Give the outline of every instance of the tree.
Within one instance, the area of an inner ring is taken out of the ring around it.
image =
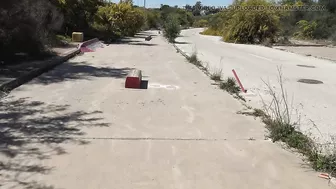
[[[329,12],[334,13],[336,12],[336,1],[334,0],[319,0],[319,4],[326,6],[326,8],[327,8]]]
[[[179,25],[178,15],[174,14],[170,14],[167,18],[167,19],[164,25],[164,35],[168,40],[171,43],[175,42],[175,40],[179,35],[181,31],[180,24]]]
[[[103,6],[104,2],[101,0],[80,0],[82,1],[76,0],[51,0],[61,11],[66,19],[65,18],[64,31],[68,34],[69,34],[73,31],[83,31],[87,30],[90,26],[90,22],[91,24],[94,20],[94,17],[97,11],[99,6]]]
[[[314,21],[310,23],[308,21],[304,20],[300,20],[297,24],[299,28],[299,31],[294,34],[294,36],[300,39],[311,39],[313,38],[313,34],[316,29],[317,25],[318,24]]]
[[[154,28],[158,28],[158,27],[160,23],[160,13],[157,11],[151,10],[147,10],[146,13],[146,24],[145,28],[149,29]]]
[[[133,36],[140,30],[143,25],[145,21],[144,13],[139,9],[133,7],[131,3],[127,2],[121,2],[121,3],[104,6],[100,6],[97,11],[95,19],[96,23],[100,24],[105,26],[106,30],[112,33],[122,36]]]
[[[187,4],[186,4],[184,8],[189,11],[192,11],[193,9],[193,7],[191,5]]]
[[[202,9],[202,5],[200,1],[197,1],[193,8],[193,15],[196,16],[200,16],[200,13]]]
[[[232,11],[232,15],[228,15],[229,19],[228,24],[225,24],[223,33],[224,40],[229,42],[248,43],[260,43],[268,39],[274,41],[277,33],[279,30],[279,17],[277,12],[270,10],[264,10],[262,11]],[[245,2],[242,2],[242,6],[250,7],[254,6],[261,5],[265,7],[271,4],[265,0],[250,0]]]

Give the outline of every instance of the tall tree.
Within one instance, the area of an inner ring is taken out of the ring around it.
[[[202,3],[199,1],[197,1],[194,6],[193,8],[193,12],[194,16],[199,16],[202,9]]]

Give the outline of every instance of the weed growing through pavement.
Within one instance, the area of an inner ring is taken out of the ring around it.
[[[197,56],[197,52],[195,51],[194,51],[191,56],[187,58],[188,61],[193,64],[199,67],[203,66],[202,65],[201,62],[198,58]]]
[[[290,147],[296,149],[299,153],[304,154],[305,160],[309,162],[313,169],[321,171],[325,171],[332,175],[336,176],[334,173],[336,169],[336,142],[329,144],[328,150],[323,152],[326,148],[322,145],[317,143],[310,137],[308,135],[298,131],[297,126],[299,126],[299,121],[295,121],[291,120],[293,108],[289,102],[287,97],[287,93],[284,87],[283,83],[283,79],[282,75],[281,68],[278,68],[278,73],[279,75],[278,79],[280,87],[280,94],[278,95],[275,91],[273,87],[268,83],[264,82],[267,88],[268,92],[272,97],[271,101],[267,104],[262,98],[263,104],[263,110],[259,109],[255,109],[251,112],[240,112],[241,114],[254,116],[256,117],[260,117],[263,122],[268,130],[269,131],[268,136],[274,142],[282,141]],[[317,129],[316,125],[313,126]],[[335,141],[336,137],[332,140]]]
[[[222,69],[216,69],[210,76],[211,79],[215,81],[221,81],[222,75]]]
[[[198,58],[197,55],[197,51],[195,46],[193,49],[193,52],[191,56],[188,56],[182,52],[180,53],[184,56],[185,56],[188,61],[189,62],[193,64],[203,71],[206,75],[210,76],[211,79],[215,81],[220,81],[219,85],[221,89],[225,90],[235,98],[241,100],[245,102],[246,100],[239,94],[240,90],[239,86],[237,84],[235,79],[231,77],[228,78],[224,81],[222,81],[222,70],[220,69],[216,70],[215,72],[211,74],[210,71],[209,63],[206,63],[206,64],[205,68],[202,63]],[[221,59],[220,61],[222,61],[222,56]]]
[[[240,92],[240,89],[236,82],[234,78],[230,77],[228,78],[222,82],[220,84],[220,88],[230,93],[231,94],[236,94]]]
[[[234,98],[241,100],[245,102],[246,101],[244,97],[243,97],[238,93],[241,91],[235,79],[231,77],[228,77],[228,78],[220,83],[220,87],[221,89],[226,91],[230,94],[234,96]]]

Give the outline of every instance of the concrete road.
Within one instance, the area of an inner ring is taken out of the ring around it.
[[[220,37],[208,36],[203,36],[198,33],[204,29],[191,29],[182,32],[182,36],[177,39],[178,43],[177,46],[183,51],[190,54],[196,49],[198,53],[199,59],[208,64],[213,72],[222,68],[223,74],[223,78],[229,77],[233,77],[232,69],[236,70],[244,86],[249,91],[244,95],[251,105],[257,108],[261,108],[263,104],[262,99],[267,102],[270,102],[269,91],[262,80],[268,83],[278,92],[280,86],[278,82],[278,67],[282,68],[283,81],[288,97],[289,104],[291,104],[292,117],[292,121],[300,123],[299,129],[304,132],[309,133],[315,138],[317,142],[330,142],[336,133],[336,128],[335,126],[336,118],[333,113],[336,112],[336,102],[335,98],[336,94],[336,64],[329,61],[282,51],[266,47],[251,45],[246,45],[225,43],[221,41]],[[324,84],[308,84],[296,82],[300,79],[312,79],[322,81]],[[329,48],[332,50],[336,53],[336,48]]]
[[[112,188],[139,189],[202,189],[206,188],[219,189],[227,188],[234,189],[282,189],[286,188],[297,189],[331,188],[325,180],[317,177],[318,174],[305,166],[299,157],[264,138],[265,130],[260,121],[235,113],[243,108],[239,102],[226,93],[216,88],[202,72],[189,63],[158,35],[151,42],[145,42],[143,38],[135,38],[129,43],[109,45],[92,53],[88,53],[77,57],[12,92],[9,97],[1,100],[0,118],[2,143],[0,157],[0,185],[2,189],[36,188],[51,189],[108,189]],[[131,67],[143,70],[144,79],[148,80],[148,89],[134,90],[124,88],[124,78]]]

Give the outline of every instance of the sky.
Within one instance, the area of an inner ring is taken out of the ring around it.
[[[149,8],[156,8],[160,7],[161,4],[167,4],[171,6],[173,6],[177,5],[180,7],[187,5],[185,4],[193,5],[195,4],[197,0],[146,0],[146,7]],[[232,3],[232,0],[199,0],[201,1],[203,5],[212,6],[226,6]],[[136,5],[143,6],[144,2],[144,0],[133,0],[134,4]],[[112,0],[115,2],[120,2],[117,0]]]

